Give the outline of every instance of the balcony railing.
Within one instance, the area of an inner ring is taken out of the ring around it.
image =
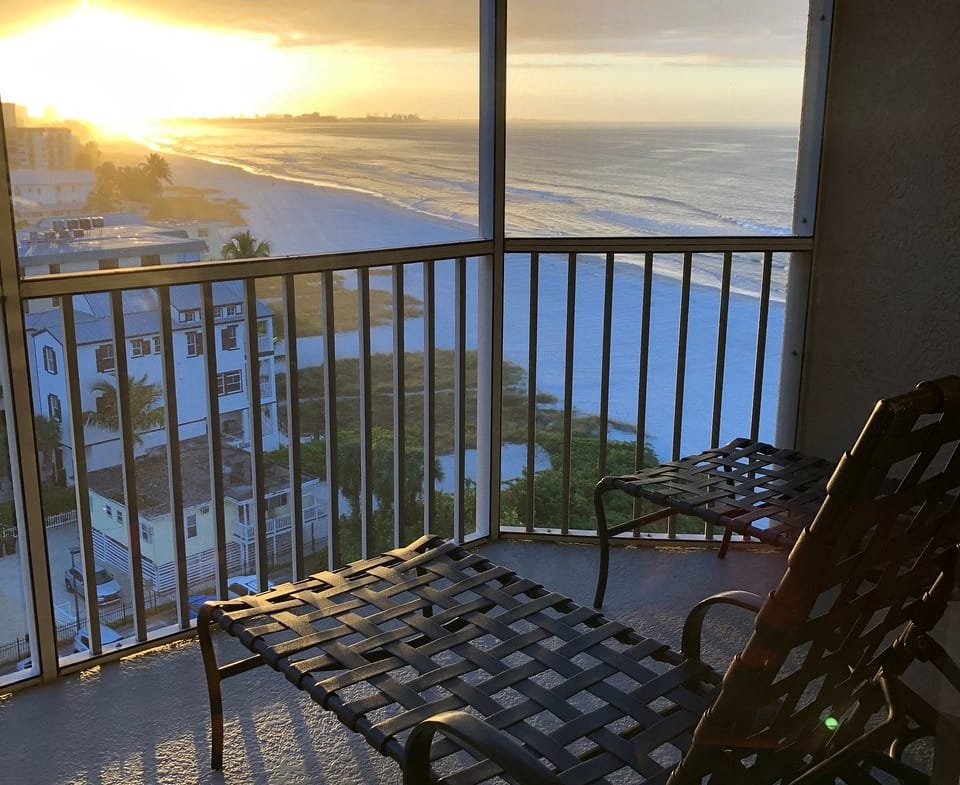
[[[291,579],[387,548],[427,531],[467,540],[502,532],[589,534],[595,526],[588,500],[597,477],[744,434],[773,439],[779,398],[781,420],[793,392],[780,388],[781,356],[801,329],[785,310],[787,278],[806,263],[811,241],[799,237],[632,240],[508,239],[502,260],[488,241],[358,253],[57,275],[21,281],[22,298],[48,303],[59,297],[59,312],[46,317],[61,338],[61,373],[48,394],[62,396],[59,449],[65,457],[66,488],[75,492],[77,524],[47,556],[56,616],[91,619],[91,656],[102,653],[96,601],[58,597],[58,569],[66,549],[90,577],[103,539],[126,555],[112,565],[130,611],[120,633],[138,646],[191,626],[189,598],[206,584],[225,597],[227,577],[243,565],[265,582]],[[154,385],[164,414],[165,442],[158,446],[141,437],[141,380],[130,372],[126,351],[114,351],[117,420],[112,432],[90,430],[91,391],[102,375],[92,357],[88,316],[77,304],[100,297],[108,308],[108,344],[126,348],[132,298],[155,303],[162,367]],[[243,323],[242,361],[226,367],[216,353],[180,356],[173,312],[184,289],[199,303],[204,346],[221,345],[214,313],[226,281],[240,281],[246,314],[256,314],[259,297],[282,300],[267,358],[255,318]],[[155,574],[171,569],[176,589],[159,611],[149,600],[145,572]],[[222,500],[228,497],[248,508],[243,530],[228,529]],[[304,515],[306,481],[318,482],[320,515]],[[271,516],[262,500],[285,492],[285,526]],[[62,486],[41,483],[44,512],[64,495]],[[105,517],[90,495],[113,499],[126,515]],[[241,390],[243,409],[221,410],[221,398]],[[36,376],[44,365],[38,348],[30,355]],[[45,401],[34,391],[35,414],[44,414]],[[140,511],[151,513],[149,531],[141,525]],[[678,536],[675,521],[663,536]],[[40,339],[27,328],[31,348]]]

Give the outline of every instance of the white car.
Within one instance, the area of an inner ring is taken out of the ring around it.
[[[121,637],[116,631],[106,625],[100,624],[101,649],[106,649],[110,647],[120,648]],[[73,649],[74,653],[89,651],[89,634],[86,627],[80,627],[75,635]]]
[[[102,568],[95,570],[94,576],[96,584],[97,598],[98,605],[105,605],[117,602],[121,599],[120,587],[110,572]],[[84,582],[82,570],[70,566],[65,573],[65,586],[68,592],[83,596],[84,592]]]
[[[260,591],[259,584],[257,577],[254,573],[253,575],[242,575],[229,577],[227,582],[228,598],[234,598],[250,594],[255,594]],[[274,582],[268,580],[267,585],[268,588],[274,588]]]

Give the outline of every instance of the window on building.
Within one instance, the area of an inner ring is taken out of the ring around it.
[[[98,259],[98,268],[101,270],[107,270],[118,269],[119,265],[119,258],[108,258],[104,259]]]
[[[198,356],[203,354],[203,337],[201,331],[188,331],[186,334],[187,350],[187,357],[193,357]]]
[[[235,304],[230,304],[225,307],[225,313],[227,316],[240,315],[242,314],[242,304],[239,303]]]
[[[47,397],[48,413],[49,418],[57,422],[62,422],[62,417],[61,402],[58,396],[50,392]]]
[[[214,314],[215,318],[222,318],[224,314],[224,310],[222,306],[215,306],[214,309]]]
[[[205,505],[200,508],[200,514],[203,515],[208,515],[210,511],[210,509],[209,505]]]
[[[237,330],[237,325],[229,325],[221,330],[221,345],[223,350],[234,350],[238,349]]]
[[[193,514],[186,516],[185,527],[186,538],[194,538],[198,535],[197,516]]]
[[[149,524],[141,523],[141,539],[146,543],[153,543],[153,537],[154,535],[153,526]]]
[[[118,508],[116,511],[116,519],[117,523],[123,523],[124,521],[124,514],[122,510]]]
[[[51,274],[58,274],[61,272],[61,268],[60,264],[53,263],[48,266],[48,272]]]
[[[104,508],[104,512],[107,516],[108,517],[112,519],[113,517],[113,508],[109,505],[105,505]]]
[[[141,266],[143,267],[160,265],[161,263],[160,254],[149,254],[141,256]]]
[[[110,398],[106,395],[100,395],[95,398],[95,408],[98,415],[102,416],[106,416],[111,408],[112,408]]]
[[[57,356],[55,350],[50,346],[43,346],[43,362],[45,370],[49,373],[56,375],[58,372]]]
[[[179,321],[182,323],[188,323],[200,321],[200,313],[198,309],[187,309],[179,312]]]
[[[151,337],[153,348],[153,352],[159,355],[161,350],[161,344],[159,335]]]
[[[99,345],[96,349],[96,366],[99,373],[111,371],[115,370],[115,364],[114,349],[113,345],[109,343]]]
[[[131,353],[132,357],[136,358],[151,354],[152,350],[152,341],[148,338],[135,338],[131,340]]]
[[[209,234],[209,230],[207,228],[203,227],[198,230],[198,236],[201,238],[208,238]]]
[[[222,396],[242,392],[242,375],[240,370],[221,373],[217,375],[218,396]]]

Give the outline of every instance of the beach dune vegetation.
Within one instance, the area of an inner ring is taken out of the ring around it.
[[[95,185],[86,203],[87,209],[100,212],[107,212],[115,210],[124,202],[149,206],[162,195],[163,182],[172,183],[171,168],[164,157],[156,153],[151,153],[140,164],[119,166],[111,161],[106,161],[95,167]],[[92,149],[86,152],[89,156],[96,152]]]
[[[379,353],[371,357],[373,495],[376,508],[368,548],[391,546],[393,534],[393,363],[391,354]],[[536,394],[536,443],[548,456],[550,465],[536,471],[534,486],[534,523],[539,527],[560,527],[562,506],[563,414],[555,397],[542,391]],[[411,537],[423,527],[423,354],[418,352],[405,357],[406,455],[405,521],[409,523]],[[570,528],[592,530],[596,527],[592,491],[599,478],[600,435],[597,415],[574,414],[570,451]],[[323,366],[299,370],[300,432],[315,439],[300,445],[302,470],[326,480]],[[338,432],[338,486],[351,510],[341,515],[341,557],[359,557],[359,434],[349,427]],[[526,371],[516,363],[504,362],[501,433],[504,444],[526,444],[528,439],[526,414],[528,383]],[[340,423],[359,423],[360,407],[359,366],[356,357],[337,360],[337,410]],[[453,388],[440,385],[435,390],[435,446],[439,456],[453,452]],[[500,518],[509,525],[525,525],[527,503],[526,473],[503,484]],[[636,469],[636,440],[620,440],[606,442],[606,473],[624,474]],[[455,501],[452,493],[436,490],[434,532],[451,535]],[[467,411],[476,406],[477,351],[470,351],[466,358]],[[438,350],[435,355],[435,379],[454,379],[455,357],[451,350]],[[632,515],[633,500],[624,493],[609,500],[608,512],[619,521]],[[475,509],[475,486],[468,479],[465,490],[466,519],[471,520]],[[642,465],[655,466],[659,461],[649,441],[644,440]],[[469,417],[466,426],[466,445],[476,444],[476,423]],[[287,451],[283,449],[269,455],[270,459],[286,465]],[[681,523],[680,530],[702,531],[702,523]],[[628,423],[610,423],[620,431],[630,431]],[[284,384],[281,380],[277,390],[281,398]]]

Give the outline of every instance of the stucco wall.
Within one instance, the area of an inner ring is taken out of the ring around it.
[[[821,177],[798,439],[801,450],[834,457],[851,444],[874,400],[911,388],[918,380],[960,371],[960,49],[960,4],[953,0],[924,0],[923,4],[896,0],[836,0]]]

